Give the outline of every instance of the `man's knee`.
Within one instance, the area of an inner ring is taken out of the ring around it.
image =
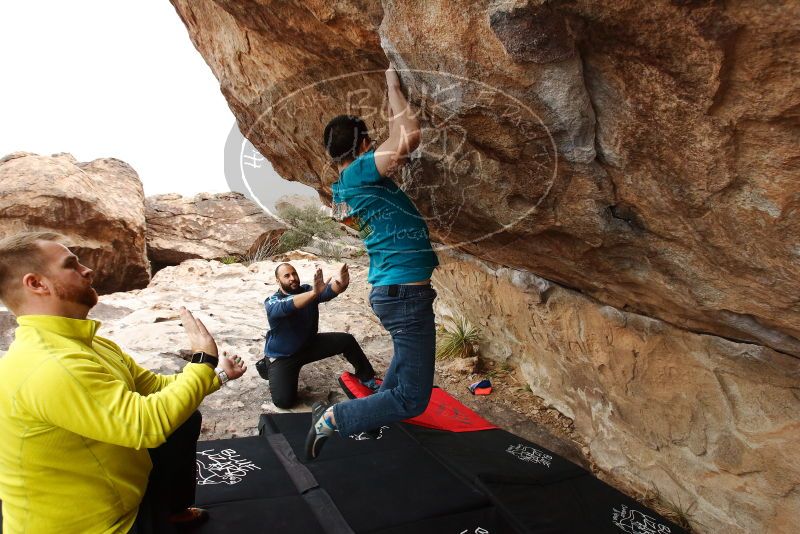
[[[287,409],[291,408],[295,405],[296,401],[296,392],[275,392],[271,391],[271,395],[273,404],[277,407],[281,409]]]
[[[428,404],[428,400],[417,402],[412,403],[408,410],[407,418],[411,418],[416,417],[424,413],[427,408]]]
[[[190,416],[187,420],[185,424],[191,428],[195,428],[199,430],[202,424],[202,414],[199,410],[195,410]]]
[[[352,334],[348,333],[342,333],[341,336],[342,336],[343,344],[348,348],[358,347],[359,345],[357,340]]]
[[[427,408],[430,398],[430,394],[426,395],[401,396],[400,399],[401,408],[404,418],[412,418],[422,414]]]

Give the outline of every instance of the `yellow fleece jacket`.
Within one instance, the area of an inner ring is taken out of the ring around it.
[[[188,364],[180,374],[169,376],[158,375],[140,367],[113,342],[95,335],[100,325],[97,321],[72,319],[54,316],[28,315],[19,317],[14,341],[0,361],[0,494],[4,534],[31,533],[123,533],[132,528],[152,467],[147,449],[157,447],[193,413],[206,395],[220,388],[214,370],[204,364]]]

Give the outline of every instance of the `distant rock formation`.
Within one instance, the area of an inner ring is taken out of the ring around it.
[[[190,198],[175,194],[156,195],[146,198],[147,242],[148,255],[155,271],[166,265],[176,265],[188,259],[218,259],[228,256],[243,256],[254,253],[263,242],[277,239],[286,229],[283,224],[266,214],[255,204],[240,193],[229,192],[216,194],[202,193]]]
[[[18,152],[0,158],[0,235],[7,235],[26,229],[47,229],[64,234],[83,263],[95,270],[95,288],[102,294],[146,287],[150,279],[150,266],[146,255],[144,199],[142,185],[136,172],[124,162],[111,158],[98,159],[88,163],[79,163],[70,153],[45,156],[22,152]]]
[[[324,208],[318,197],[314,198],[307,196],[293,194],[291,195],[284,195],[277,200],[274,205],[277,212],[279,214],[284,210],[290,207],[305,208],[312,207],[322,209]]]

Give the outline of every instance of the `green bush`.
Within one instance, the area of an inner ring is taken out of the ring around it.
[[[278,212],[280,216],[290,227],[294,231],[323,239],[332,239],[345,235],[343,231],[333,219],[315,207],[303,207],[301,208],[290,206]]]
[[[322,241],[318,243],[319,252],[321,256],[327,258],[332,259],[338,262],[342,260],[344,253],[344,247],[340,245],[326,241]]]
[[[281,237],[279,241],[279,249],[278,253],[282,253],[293,250],[299,249],[309,244],[312,240],[311,235],[291,229],[285,232]]]
[[[224,264],[232,264],[237,263],[241,260],[235,256],[227,256],[220,258],[219,261]]]
[[[343,237],[345,233],[333,219],[315,207],[301,207],[289,206],[279,211],[279,215],[289,227],[279,240],[279,246],[276,254],[298,249],[310,244],[315,237],[322,240],[328,241]],[[337,254],[341,257],[341,253]]]
[[[474,356],[477,348],[478,343],[482,340],[482,336],[479,330],[471,325],[465,318],[460,317],[452,319],[452,326],[444,328],[438,340],[436,357],[440,359],[448,359],[458,357],[464,358]]]

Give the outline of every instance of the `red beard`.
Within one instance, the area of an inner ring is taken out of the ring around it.
[[[91,308],[97,304],[98,298],[96,291],[91,286],[77,287],[72,287],[68,288],[56,283],[54,287],[56,296],[63,300],[70,302],[84,305]]]

